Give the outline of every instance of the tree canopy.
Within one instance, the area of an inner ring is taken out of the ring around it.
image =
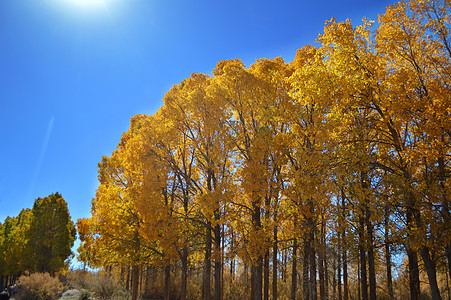
[[[375,299],[379,294],[394,299],[393,254],[405,253],[406,271],[396,277],[397,283],[405,278],[407,288],[397,285],[397,296],[420,300],[422,293],[427,293],[435,300],[445,293],[437,277],[448,279],[451,264],[450,187],[451,88],[450,1],[411,1],[388,7],[377,23],[364,19],[360,26],[353,26],[350,20],[339,22],[334,19],[328,20],[316,46],[306,46],[298,50],[293,62],[287,63],[282,58],[262,59],[247,67],[238,59],[220,61],[211,75],[195,74],[170,89],[164,97],[164,105],[153,115],[138,115],[132,118],[130,127],[110,157],[104,157],[99,164],[99,187],[92,203],[92,218],[78,220],[81,240],[79,259],[93,266],[132,270],[133,298],[137,295],[139,270],[163,270],[166,300],[170,297],[171,275],[180,270],[180,298],[186,299],[190,282],[200,281],[203,299],[239,298],[262,299],[276,298],[283,293],[291,299],[326,299],[330,294],[344,300],[358,293],[360,299]],[[420,284],[420,274],[427,274],[428,292]],[[286,289],[287,276],[291,282]]]
[[[36,199],[32,209],[23,209],[17,217],[8,217],[0,227],[0,240],[1,266],[0,275],[2,279],[2,285],[6,284],[8,277],[18,277],[26,271],[33,272],[48,272],[53,274],[68,267],[67,259],[72,255],[72,247],[74,243],[76,234],[76,229],[74,224],[71,219],[66,202],[59,193],[55,193],[43,198]]]

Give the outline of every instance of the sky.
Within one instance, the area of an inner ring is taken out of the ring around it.
[[[306,45],[312,45],[323,30],[324,22],[334,17],[340,22],[350,18],[355,26],[365,17],[374,20],[396,1],[356,0],[325,1],[287,0],[270,1],[238,0],[219,1],[191,0],[0,0],[0,223],[8,216],[17,216],[22,208],[31,208],[35,199],[59,192],[67,202],[72,219],[90,217],[91,202],[97,187],[97,163],[115,149],[123,132],[128,130],[130,119],[137,114],[152,114],[162,106],[162,98],[169,89],[194,73],[211,74],[218,61],[239,58],[248,66],[260,58],[282,57],[288,62],[293,60],[296,50]]]

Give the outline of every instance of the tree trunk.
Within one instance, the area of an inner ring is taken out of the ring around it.
[[[216,300],[220,300],[222,299],[221,294],[221,266],[222,268],[221,253],[220,248],[221,238],[220,225],[216,223],[214,232],[215,232],[214,242],[215,256],[214,254],[215,260],[215,268],[214,272],[215,284],[214,299]],[[219,221],[219,213],[215,213],[215,219]]]
[[[151,274],[151,270],[152,266],[150,265],[149,264],[146,268],[145,274],[144,289],[144,294],[147,295],[149,294],[150,288],[150,283],[151,277],[150,279]]]
[[[164,289],[164,300],[170,300],[170,265],[166,265],[168,266],[165,266],[165,272]]]
[[[291,281],[291,299],[294,300],[296,299],[297,281],[297,247],[298,249],[297,241],[295,238],[293,241],[292,264],[292,272]]]
[[[229,281],[233,282],[235,279],[235,255],[234,250],[235,252],[234,245],[235,247],[234,240],[234,233],[232,229],[231,232],[231,254],[232,256],[230,262],[230,274],[231,280]]]
[[[308,237],[305,237],[304,240],[303,267],[303,294],[304,300],[308,300],[310,299],[309,286],[309,246]]]
[[[440,291],[438,287],[436,275],[436,263],[431,257],[429,250],[429,248],[425,246],[424,245],[421,249],[421,255],[423,259],[424,265],[426,269],[428,276],[429,283],[431,292],[432,300],[441,300]]]
[[[411,296],[411,300],[420,300],[420,286],[419,271],[418,256],[417,252],[408,245],[407,245],[406,249],[408,258],[409,278],[410,292]],[[407,192],[406,218],[407,226],[407,243],[413,243],[412,239],[412,235],[411,228],[414,228],[416,224],[414,222],[416,212],[414,198],[411,193]]]
[[[360,275],[361,273],[360,272],[361,266],[360,259],[358,256],[357,261],[357,282],[360,283],[361,278]],[[358,300],[361,300],[361,286],[360,284],[357,284]]]
[[[361,299],[364,300],[368,300],[368,285],[367,280],[366,259],[365,247],[364,226],[364,217],[360,215],[359,220],[359,243],[360,265],[360,272],[361,294]]]
[[[129,291],[130,289],[130,270],[129,266],[126,267],[127,271],[126,284],[126,290]]]
[[[342,284],[341,277],[342,279],[341,268],[342,264],[341,257],[342,246],[341,235],[342,234],[338,233],[338,253],[337,255],[338,259],[337,274],[338,296],[338,300],[342,300]]]
[[[139,291],[140,293],[144,293],[142,292],[143,290],[143,279],[145,278],[144,273],[144,267],[140,267],[140,276]]]
[[[325,285],[326,295],[326,299],[329,300],[329,276],[328,263],[327,250],[324,259],[325,277]]]
[[[316,300],[317,298],[317,293],[316,270],[316,255],[315,248],[311,244],[309,256],[310,264],[309,268],[310,270],[310,290],[311,300]],[[314,241],[314,237],[315,235],[314,230],[312,230],[311,235],[311,240]]]
[[[448,192],[445,185],[446,175],[446,169],[444,157],[443,152],[438,161],[439,171],[438,176],[439,182],[439,186],[442,192],[442,206],[441,213],[443,220],[445,224],[449,224],[450,220],[451,220],[451,216],[448,197]],[[445,245],[445,255],[447,259],[448,267],[448,272],[450,280],[451,278],[451,243],[447,242]],[[449,231],[446,233],[449,234]],[[442,138],[443,140],[443,135]]]
[[[447,259],[448,267],[448,273],[450,281],[451,279],[451,245],[448,245],[445,249],[445,255]]]
[[[347,252],[345,248],[344,247],[342,251],[343,253],[343,259],[342,257],[343,265],[343,300],[348,300],[349,298],[349,292],[348,279],[347,260]],[[343,233],[344,235],[344,232]]]
[[[264,300],[269,300],[269,280],[270,274],[269,269],[270,271],[269,262],[269,248],[268,248],[265,253],[264,260]]]
[[[317,296],[316,269],[316,258],[315,243],[316,231],[315,233],[316,226],[315,222],[313,218],[314,210],[314,205],[313,200],[311,197],[308,202],[308,207],[310,216],[307,219],[308,228],[309,232],[309,241],[310,239],[309,248],[309,272],[310,277],[309,281],[310,297],[311,300],[316,300]]]
[[[368,266],[369,288],[369,300],[376,300],[376,290],[375,267],[374,257],[373,240],[373,226],[370,219],[371,213],[369,209],[368,203],[368,199],[365,194],[363,198],[363,203],[361,211],[362,217],[361,215],[362,220],[360,220],[361,224],[359,229],[362,230],[362,238],[361,243],[363,243],[363,253],[367,251]],[[361,182],[361,186],[364,192],[368,192],[369,188],[369,181],[368,176],[366,171],[361,171],[360,176]],[[365,281],[364,284],[366,285],[366,265],[365,260],[362,259],[362,270],[365,270],[365,276],[362,276],[362,281]],[[366,296],[367,290],[362,286],[364,300],[366,300]],[[363,232],[366,224],[366,238]]]
[[[203,299],[206,300],[211,300],[211,253],[212,237],[211,233],[212,229],[211,224],[210,222],[207,222],[206,229],[206,236],[205,251],[204,264],[203,285]]]
[[[252,267],[251,294],[253,296],[252,300],[262,300],[262,296],[263,270],[263,258],[261,254],[258,255],[255,266]],[[260,199],[252,202],[253,213],[252,214],[252,224],[255,231],[261,230],[261,216]]]
[[[387,288],[389,296],[389,300],[394,300],[393,281],[392,282],[391,260],[391,253],[390,248],[389,233],[390,229],[389,224],[389,220],[390,214],[389,207],[387,204],[385,208],[384,221],[384,234],[385,258],[386,270],[387,284]]]
[[[376,285],[375,264],[374,257],[373,234],[373,225],[371,224],[370,217],[370,213],[368,208],[367,206],[366,212],[367,212],[366,216],[367,234],[368,256],[368,264],[369,282],[370,300],[376,300]]]
[[[181,283],[181,300],[185,300],[186,299],[187,285],[188,262],[188,251],[187,247],[184,247],[182,251],[181,263],[182,267]]]
[[[343,300],[348,300],[349,295],[348,278],[347,256],[346,241],[346,229],[344,226],[342,229],[342,247],[341,252],[342,250],[343,280]],[[345,199],[346,199],[343,186],[342,188],[341,186],[341,206],[343,219],[346,219],[346,210]]]
[[[257,260],[257,265],[255,268],[256,275],[255,278],[255,300],[262,300],[262,293],[263,273],[263,257],[260,255]]]
[[[272,290],[272,296],[273,300],[277,300],[278,293],[277,288],[278,288],[277,284],[278,278],[278,261],[277,257],[278,251],[278,228],[276,225],[274,228],[274,235],[273,252],[273,256],[272,260],[273,266]]]
[[[411,300],[419,300],[420,298],[420,284],[419,275],[418,258],[417,254],[414,250],[409,247],[407,247],[408,262],[409,274],[409,282],[410,288]]]
[[[132,300],[137,300],[138,296],[139,275],[139,267],[135,265],[132,268]]]
[[[285,283],[286,282],[287,272],[287,252],[284,248],[284,250],[282,250],[282,279]]]
[[[325,279],[324,272],[325,274],[324,265],[325,261],[324,256],[324,252],[326,248],[325,237],[325,223],[324,216],[322,213],[321,218],[321,225],[319,243],[320,245],[318,253],[319,267],[319,272],[320,294],[320,298],[321,300],[325,300],[326,298],[325,283]]]
[[[333,258],[333,263],[332,272],[333,270],[332,279],[332,299],[335,300],[336,300],[337,290],[337,281],[336,277],[337,273],[337,263],[336,256],[334,253]]]

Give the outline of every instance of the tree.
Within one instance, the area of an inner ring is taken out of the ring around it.
[[[38,198],[34,203],[32,210],[31,223],[29,231],[29,246],[32,250],[32,270],[36,272],[48,272],[53,274],[58,271],[66,267],[65,262],[67,258],[71,255],[71,248],[74,243],[76,232],[74,224],[71,220],[66,201],[62,197],[59,193],[56,193],[44,198]]]

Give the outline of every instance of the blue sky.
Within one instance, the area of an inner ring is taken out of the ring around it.
[[[162,98],[172,85],[177,84],[194,72],[211,73],[218,60],[240,58],[248,66],[258,58],[282,56],[286,61],[292,61],[297,48],[314,43],[326,20],[334,17],[338,20],[352,19],[355,25],[364,17],[374,19],[395,1],[346,0],[336,1],[264,1],[230,0],[226,1],[174,0],[0,0],[0,158],[0,223],[8,216],[16,216],[22,208],[31,208],[35,199],[56,192],[60,192],[68,203],[73,220],[90,216],[90,204],[97,186],[97,164],[103,155],[110,155],[118,143],[122,133],[128,129],[130,118],[136,114],[153,114],[162,104]]]

